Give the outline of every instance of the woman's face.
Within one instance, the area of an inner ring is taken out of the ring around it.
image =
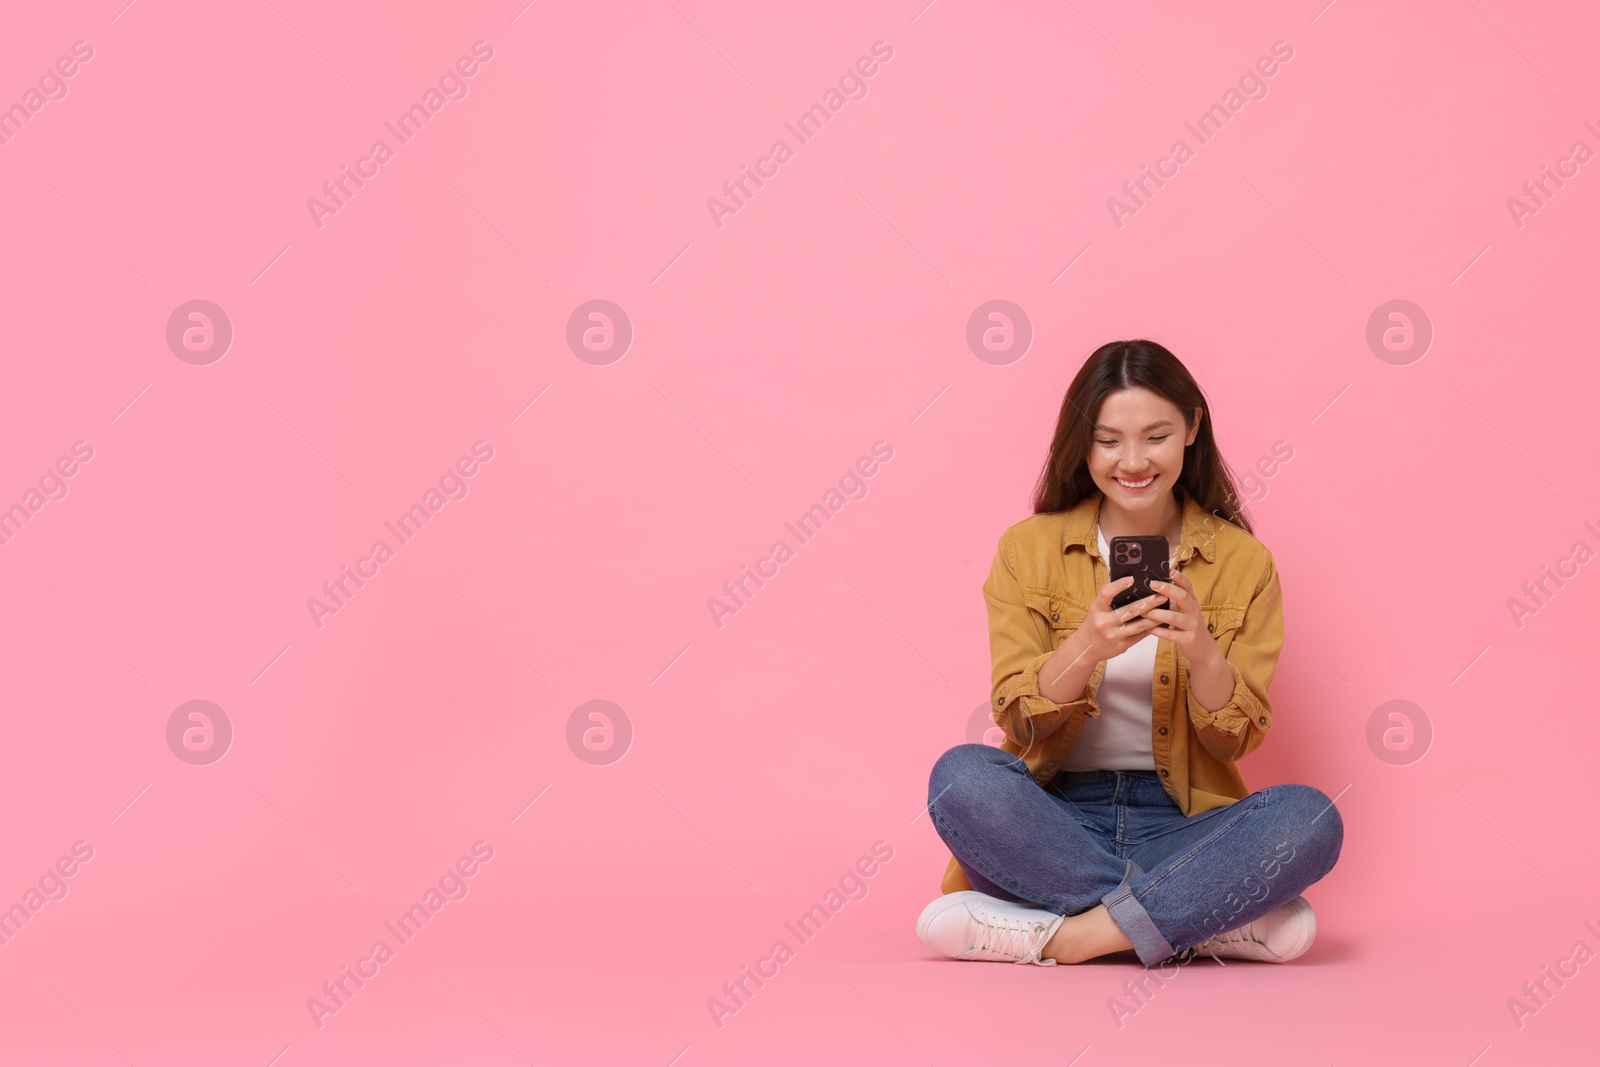
[[[1107,499],[1128,510],[1165,509],[1181,473],[1185,446],[1193,442],[1199,430],[1200,410],[1195,410],[1193,430],[1185,430],[1183,413],[1176,405],[1142,386],[1111,391],[1103,398],[1091,439],[1087,465],[1093,481]]]

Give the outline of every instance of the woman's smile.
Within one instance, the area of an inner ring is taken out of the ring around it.
[[[1157,477],[1153,475],[1146,475],[1140,480],[1130,480],[1119,477],[1115,479],[1123,489],[1132,493],[1139,493],[1149,489]]]

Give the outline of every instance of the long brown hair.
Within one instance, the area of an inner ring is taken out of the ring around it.
[[[1211,410],[1200,387],[1186,367],[1166,347],[1146,339],[1109,342],[1093,352],[1076,374],[1064,397],[1048,457],[1034,495],[1034,513],[1063,511],[1098,491],[1086,464],[1101,403],[1106,393],[1139,385],[1174,403],[1184,413],[1185,435],[1193,428],[1194,408],[1202,408],[1203,416],[1194,442],[1186,447],[1179,482],[1181,489],[1214,515],[1253,533],[1240,501],[1233,478],[1216,445]]]

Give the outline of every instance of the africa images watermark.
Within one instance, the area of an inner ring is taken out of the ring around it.
[[[1522,183],[1521,196],[1507,197],[1506,206],[1518,231],[1524,228],[1526,217],[1538,214],[1567,182],[1579,175],[1581,167],[1596,157],[1595,150],[1580,138],[1573,142],[1567,155],[1557,158],[1553,167],[1548,164],[1541,165],[1541,173],[1535,178]],[[1585,121],[1584,128],[1600,140],[1600,130],[1593,121]]]
[[[93,59],[95,54],[92,46],[83,39],[73,42],[70,55],[62,55],[36,80],[36,87],[30,86],[18,101],[0,111],[0,146],[7,145],[23,130],[24,126],[50,102],[65,100],[70,90],[66,80],[76,75],[83,65]]]
[[[1514,596],[1507,599],[1506,604],[1516,628],[1520,631],[1524,626],[1526,617],[1540,613],[1567,583],[1578,576],[1581,568],[1594,558],[1596,551],[1581,537],[1571,545],[1566,555],[1557,558],[1553,564],[1542,564],[1539,577],[1525,581],[1522,586],[1524,600]],[[1600,541],[1600,530],[1593,521],[1584,521],[1584,529]]]
[[[1294,858],[1296,851],[1286,840],[1275,845],[1273,856],[1257,861],[1262,876],[1247,874],[1243,876],[1238,890],[1230,890],[1219,905],[1203,921],[1210,938],[1243,925],[1235,921],[1249,903],[1265,900],[1269,891],[1268,883],[1284,870],[1282,866]],[[1153,968],[1147,967],[1141,978],[1125,980],[1122,987],[1128,1002],[1114,996],[1107,999],[1107,1006],[1119,1030],[1125,1026],[1127,1017],[1136,1015],[1148,1007],[1155,994],[1177,975],[1183,965],[1199,957],[1199,952],[1176,953]],[[1155,982],[1154,990],[1148,985]]]
[[[468,81],[480,71],[481,66],[494,58],[494,48],[481,39],[473,43],[470,56],[462,55],[437,78],[437,87],[431,86],[424,93],[421,102],[415,102],[392,122],[385,121],[383,126],[397,141],[394,147],[381,137],[373,142],[367,154],[356,159],[353,172],[349,165],[341,164],[341,175],[322,184],[324,200],[311,196],[305,203],[318,230],[324,229],[324,216],[337,215],[366,183],[380,174],[380,167],[394,159],[398,147],[409,143],[448,102],[464,100],[470,91]]]
[[[396,942],[393,947],[383,937],[375,940],[367,955],[356,958],[353,967],[341,964],[339,976],[323,982],[321,996],[307,997],[306,1006],[317,1029],[324,1029],[326,1017],[341,1012],[362,988],[381,973],[381,968],[393,960],[399,948],[412,941],[449,902],[464,900],[471,890],[467,880],[476,876],[495,855],[494,848],[484,839],[473,843],[470,855],[463,854],[437,878],[437,887],[430,885],[419,902],[415,902],[393,922],[386,921],[383,925]]]
[[[1519,1031],[1526,1026],[1526,1017],[1536,1015],[1545,1008],[1566,983],[1579,975],[1580,969],[1596,957],[1596,951],[1581,939],[1574,943],[1569,953],[1557,959],[1554,964],[1543,964],[1538,979],[1525,981],[1522,985],[1523,997],[1507,997],[1506,1006]],[[1600,940],[1600,931],[1592,921],[1585,921],[1584,928]]]
[[[880,40],[873,43],[871,56],[862,56],[838,78],[836,88],[830,87],[823,95],[821,103],[814,103],[792,122],[785,121],[784,126],[800,145],[806,145],[850,101],[863,99],[869,94],[866,80],[878,73],[880,62],[885,64],[894,58],[894,50],[886,41]],[[724,217],[737,214],[755,194],[750,183],[758,190],[766,185],[762,178],[773,179],[779,174],[781,166],[794,158],[796,151],[783,138],[773,141],[767,155],[757,158],[754,168],[741,163],[741,177],[723,182],[722,191],[725,200],[712,197],[707,199],[706,206],[716,227],[722,230]]]
[[[0,910],[0,946],[7,945],[22,931],[27,923],[50,902],[63,900],[71,890],[66,880],[75,876],[94,856],[93,846],[81,839],[72,844],[70,855],[64,853],[37,879],[37,888],[30,886],[19,901],[13,903],[8,909]]]
[[[375,540],[366,555],[355,560],[353,572],[349,564],[342,565],[340,576],[322,583],[323,599],[309,596],[305,602],[313,623],[319,631],[324,628],[324,618],[329,615],[337,615],[368,581],[378,576],[382,567],[395,557],[398,547],[410,543],[449,501],[463,501],[471,491],[467,479],[474,477],[495,455],[492,445],[480,439],[472,445],[472,456],[461,455],[453,466],[437,479],[437,488],[430,486],[419,502],[415,502],[392,522],[384,521],[384,528],[397,540],[394,548],[384,539]]]
[[[888,441],[880,440],[873,443],[871,456],[863,455],[837,480],[837,489],[829,487],[820,502],[815,503],[792,522],[785,521],[784,526],[801,546],[809,543],[848,502],[864,499],[870,492],[866,481],[880,472],[880,463],[887,463],[895,454]],[[768,553],[755,561],[754,570],[747,564],[742,564],[740,577],[723,583],[723,592],[730,604],[716,597],[707,598],[706,604],[716,629],[722,630],[725,617],[738,614],[765,584],[762,580],[776,578],[782,565],[795,558],[796,551],[786,540],[780,539],[773,543]]]
[[[799,947],[807,944],[817,936],[829,920],[836,917],[849,902],[864,900],[870,892],[869,882],[894,856],[894,849],[886,840],[873,842],[870,855],[863,855],[836,880],[837,889],[830,885],[820,900],[794,921],[782,924]],[[726,1017],[735,1015],[748,1006],[755,994],[780,973],[780,968],[795,959],[796,949],[781,937],[773,943],[766,955],[758,958],[755,963],[742,965],[739,976],[722,984],[723,999],[708,996],[706,1004],[713,1022],[720,1031],[725,1025]]]
[[[71,456],[63,454],[37,480],[37,488],[29,487],[19,500],[0,510],[0,545],[7,545],[19,534],[27,523],[50,502],[65,499],[70,490],[67,480],[76,475],[84,464],[95,458],[94,448],[86,441],[81,439],[73,443]]]
[[[1273,42],[1271,54],[1262,56],[1237,79],[1237,88],[1230,86],[1223,95],[1221,103],[1214,103],[1193,121],[1185,121],[1184,126],[1197,142],[1193,148],[1184,138],[1176,139],[1168,154],[1157,159],[1153,165],[1141,165],[1142,175],[1121,184],[1126,201],[1115,196],[1107,198],[1106,205],[1113,223],[1119,231],[1125,226],[1125,217],[1137,214],[1166,182],[1177,177],[1182,166],[1194,158],[1198,150],[1219,135],[1228,121],[1243,109],[1248,101],[1265,99],[1269,92],[1268,81],[1280,71],[1280,64],[1287,64],[1294,56],[1294,50],[1286,40]]]

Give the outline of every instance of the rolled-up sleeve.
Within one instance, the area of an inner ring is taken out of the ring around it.
[[[1185,687],[1186,710],[1203,746],[1218,760],[1231,763],[1258,749],[1272,723],[1272,713],[1269,691],[1283,643],[1282,592],[1274,560],[1269,552],[1264,570],[1254,585],[1254,592],[1225,655],[1235,682],[1228,704],[1215,711],[1206,710],[1195,698],[1192,687]]]
[[[1061,705],[1041,695],[1039,672],[1053,654],[1051,629],[1039,614],[1028,609],[1015,569],[1014,549],[1009,530],[1001,538],[983,592],[987,607],[992,669],[990,712],[1010,740],[1024,748],[1057,730],[1075,710],[1097,715],[1098,709],[1086,686],[1083,696]]]

